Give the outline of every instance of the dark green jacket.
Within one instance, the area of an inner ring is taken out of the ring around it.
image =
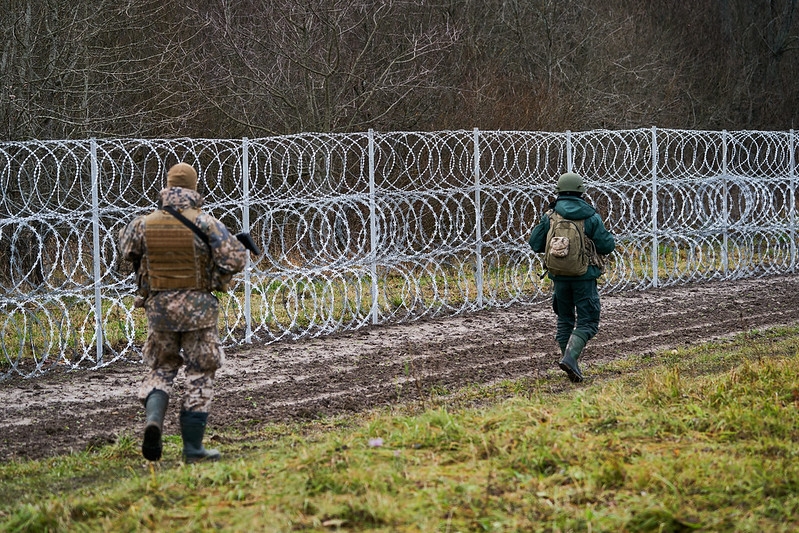
[[[600,216],[594,208],[580,197],[560,195],[557,200],[555,207],[555,211],[565,218],[572,220],[585,220],[584,226],[586,235],[594,242],[598,253],[602,255],[610,254],[615,248],[615,240],[613,235],[606,229]],[[546,248],[546,240],[550,225],[549,217],[545,212],[540,221],[533,230],[529,240],[529,244],[535,253],[543,253]],[[583,276],[555,276],[548,274],[550,278],[556,281],[569,281],[597,279],[601,274],[599,267],[590,264],[587,271]]]

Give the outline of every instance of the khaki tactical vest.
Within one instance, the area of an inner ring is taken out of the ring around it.
[[[200,246],[195,246],[195,234],[176,218],[164,210],[157,210],[145,217],[146,266],[151,291],[184,290],[211,290],[209,269],[210,263],[209,251]],[[200,212],[196,209],[186,209],[181,213],[193,223]]]

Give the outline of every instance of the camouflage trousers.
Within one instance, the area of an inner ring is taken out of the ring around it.
[[[180,368],[184,366],[186,381],[186,390],[183,398],[182,411],[208,412],[213,396],[213,387],[216,370],[224,364],[224,352],[215,326],[194,331],[182,332],[160,331],[149,331],[143,350],[144,363],[151,369],[140,386],[138,398],[144,403],[151,392],[161,390],[171,396],[174,380]]]

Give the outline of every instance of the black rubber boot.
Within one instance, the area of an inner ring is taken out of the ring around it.
[[[202,443],[209,413],[181,411],[180,415],[181,433],[183,441],[183,455],[184,461],[188,464],[204,461],[216,461],[220,459],[221,455],[217,450],[208,450],[203,447]]]
[[[160,459],[162,455],[162,438],[163,422],[168,404],[169,399],[167,393],[161,390],[153,390],[145,400],[146,420],[142,445],[142,454],[147,460],[156,461]]]
[[[583,381],[583,376],[578,365],[578,360],[587,341],[582,336],[575,332],[570,338],[564,353],[563,357],[558,364],[560,368],[566,372],[571,382],[578,383]]]

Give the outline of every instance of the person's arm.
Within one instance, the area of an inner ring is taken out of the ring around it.
[[[245,266],[248,252],[242,243],[228,230],[224,224],[209,215],[203,216],[198,216],[197,222],[200,227],[205,226],[211,248],[211,256],[215,267],[225,274],[234,274],[243,270]]]
[[[123,259],[132,262],[134,267],[134,272],[137,288],[136,293],[138,296],[134,302],[134,307],[143,307],[144,301],[149,295],[149,280],[145,269],[141,270],[141,262],[144,256],[145,246],[144,236],[145,228],[144,217],[137,217],[120,231],[119,238],[119,242],[120,252]]]
[[[144,221],[143,217],[138,217],[125,226],[119,233],[119,246],[121,255],[124,260],[132,262],[137,270],[144,252]]]
[[[597,252],[602,255],[607,255],[613,252],[615,248],[615,237],[606,229],[600,216],[597,214],[591,217],[591,231],[588,236],[594,242]]]
[[[548,214],[544,213],[539,222],[534,228],[528,241],[529,244],[533,251],[539,253],[543,253],[546,248],[546,239],[548,231],[549,231],[550,223]]]

